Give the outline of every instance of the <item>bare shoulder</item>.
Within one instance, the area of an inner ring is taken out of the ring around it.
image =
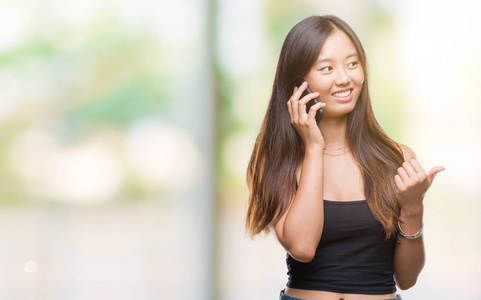
[[[402,144],[398,144],[402,151],[403,156],[405,161],[410,161],[412,159],[416,159],[415,154],[412,149],[407,146]]]

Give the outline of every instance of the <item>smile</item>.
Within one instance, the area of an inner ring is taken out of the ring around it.
[[[350,89],[348,90],[343,92],[333,93],[332,96],[338,98],[343,98],[347,97],[352,93],[352,89]]]

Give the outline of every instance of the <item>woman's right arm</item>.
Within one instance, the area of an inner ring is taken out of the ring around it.
[[[286,211],[274,226],[275,233],[279,241],[294,259],[303,262],[308,262],[312,260],[321,237],[323,229],[324,217],[323,194],[323,155],[324,141],[315,119],[315,114],[317,110],[325,106],[325,103],[320,102],[312,106],[308,115],[306,112],[306,103],[319,95],[315,93],[310,94],[299,100],[299,98],[308,85],[304,83],[301,87],[295,89],[293,95],[289,100],[287,104],[291,120],[291,122],[303,140],[305,151],[302,164],[301,175],[298,188]]]

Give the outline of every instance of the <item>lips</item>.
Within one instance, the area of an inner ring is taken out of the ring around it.
[[[337,91],[331,95],[334,97],[337,98],[343,98],[347,97],[351,94],[353,90],[351,89],[345,89],[343,90]]]
[[[353,98],[353,89],[346,89],[342,90],[339,90],[332,94],[332,97],[335,101],[343,103],[347,103],[351,101]]]

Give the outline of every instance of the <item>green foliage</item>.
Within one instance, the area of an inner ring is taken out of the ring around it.
[[[95,122],[100,124],[105,123],[110,123],[125,126],[140,118],[150,115],[161,113],[162,104],[166,102],[167,95],[160,87],[160,80],[155,77],[149,77],[145,78],[139,78],[115,89],[110,91],[106,91],[106,94],[87,101],[80,102],[80,104],[69,111],[63,118],[69,122],[76,123],[86,123]]]

